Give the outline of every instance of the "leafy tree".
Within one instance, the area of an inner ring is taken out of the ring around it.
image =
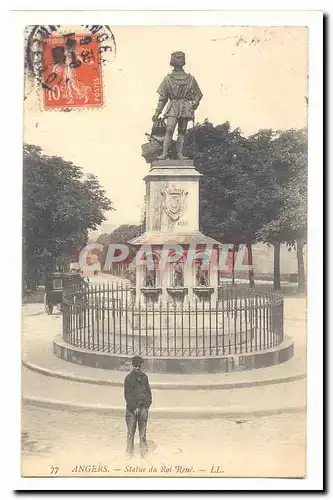
[[[105,233],[101,234],[97,239],[97,242],[106,245],[112,243],[128,243],[132,239],[138,236],[144,232],[144,225],[136,225],[124,224],[113,230],[111,234]]]
[[[109,245],[117,243],[126,244],[133,239],[138,236],[142,234],[145,230],[145,224],[136,225],[124,224],[113,230],[111,234],[104,233],[98,237],[97,242],[104,245],[104,247],[101,258],[101,262],[103,267],[104,267],[107,255]],[[130,246],[129,251],[129,255],[125,261],[113,264],[112,269],[105,269],[113,274],[122,276],[127,278],[126,271],[128,266],[128,262],[132,259],[135,254],[135,248]]]
[[[258,239],[268,244],[274,244],[274,287],[280,289],[280,284],[279,260],[280,256],[280,245],[283,241],[290,247],[296,248],[298,265],[298,286],[301,293],[305,292],[305,278],[303,256],[303,248],[306,241],[307,213],[307,134],[306,129],[296,130],[292,129],[284,131],[278,131],[275,138],[272,142],[272,156],[271,161],[272,173],[277,179],[279,197],[276,208],[276,215],[267,223],[261,227],[257,234]]]
[[[306,223],[306,136],[304,131],[285,131],[261,130],[249,137],[244,137],[239,129],[232,131],[228,122],[214,127],[207,119],[203,124],[197,124],[194,130],[189,131],[187,138],[187,153],[191,156],[193,141],[193,131],[195,135],[194,157],[197,169],[203,174],[200,185],[200,225],[203,231],[219,240],[236,245],[243,243],[247,244],[249,264],[252,264],[252,244],[259,240],[274,245],[274,283],[276,288],[280,287],[279,263],[280,259],[280,242],[286,242],[291,245],[303,233]],[[250,285],[254,286],[253,273],[249,272]],[[298,188],[299,195],[295,196]]]
[[[23,275],[24,281],[34,288],[45,274],[58,270],[63,270],[73,254],[77,253],[87,243],[88,229],[95,230],[105,219],[104,212],[114,209],[112,203],[107,197],[98,180],[94,175],[84,175],[82,169],[74,164],[59,157],[44,155],[40,147],[25,144],[24,149],[23,176]]]
[[[196,168],[203,174],[200,185],[200,225],[203,231],[221,241],[235,245],[246,244],[248,252],[248,262],[252,265],[252,244],[256,242],[256,233],[262,225],[270,220],[275,213],[276,183],[267,170],[265,159],[269,157],[269,150],[273,131],[263,131],[249,138],[244,137],[239,129],[231,131],[230,124],[226,123],[215,127],[207,121],[203,124],[198,126],[194,129],[196,146],[195,157]],[[254,286],[253,271],[249,271],[250,286]]]
[[[101,233],[95,240],[96,242],[103,245],[107,245],[109,242],[110,237],[110,233]]]
[[[284,206],[281,212],[281,218],[284,225],[289,227],[291,236],[286,242],[296,248],[298,267],[298,285],[300,294],[305,292],[305,276],[303,254],[303,249],[307,239],[307,164],[308,160],[307,153],[307,132],[304,128],[303,130],[295,132],[295,143],[298,147],[294,149],[292,163],[294,171],[292,177],[284,189]]]

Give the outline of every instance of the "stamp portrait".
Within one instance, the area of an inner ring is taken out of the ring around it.
[[[102,79],[99,48],[95,34],[91,36],[84,34],[79,35],[73,34],[62,36],[51,36],[46,38],[43,43],[43,80],[42,84],[43,98],[43,102],[45,109],[67,108],[82,108],[99,107],[103,105],[103,96]]]

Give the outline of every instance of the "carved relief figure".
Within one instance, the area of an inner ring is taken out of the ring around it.
[[[156,278],[155,273],[155,271],[151,270],[149,271],[147,271],[146,278],[146,286],[149,287],[155,287]]]
[[[184,282],[183,269],[181,265],[182,264],[177,263],[173,271],[173,286],[176,287],[182,287],[184,286]]]
[[[197,286],[209,286],[209,275],[208,270],[204,269],[202,269],[202,265],[200,263],[197,268],[196,277],[196,282]]]

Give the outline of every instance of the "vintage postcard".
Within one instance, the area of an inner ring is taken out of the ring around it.
[[[134,478],[304,478],[307,473],[307,437],[306,433],[308,240],[307,225],[308,191],[308,128],[309,26],[304,25],[246,24],[189,24],[113,25],[110,14],[108,24],[30,24],[25,27],[23,203],[21,474],[23,478]]]

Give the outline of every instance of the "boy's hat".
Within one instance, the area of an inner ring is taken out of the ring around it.
[[[140,366],[144,364],[144,361],[142,357],[137,355],[132,358],[132,366],[136,367]]]

